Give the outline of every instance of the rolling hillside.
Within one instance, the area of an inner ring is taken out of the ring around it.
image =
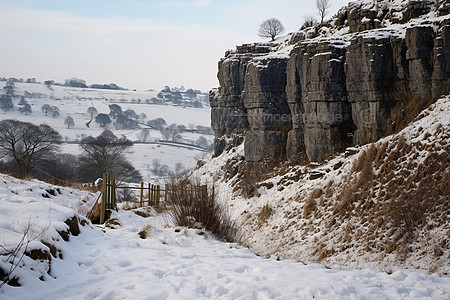
[[[14,108],[8,111],[0,111],[0,119],[15,119],[36,124],[45,123],[58,130],[65,142],[62,146],[62,153],[79,154],[81,150],[77,143],[83,138],[89,136],[97,136],[105,129],[110,130],[117,136],[125,136],[133,142],[138,142],[132,149],[128,155],[130,160],[141,173],[145,181],[158,181],[157,174],[152,173],[152,161],[156,159],[173,171],[181,167],[187,170],[195,166],[197,160],[204,156],[207,151],[196,146],[198,139],[202,137],[206,139],[206,144],[211,144],[213,140],[210,131],[210,112],[207,95],[199,94],[193,99],[186,98],[176,104],[169,99],[158,97],[159,92],[151,91],[108,90],[102,89],[80,88],[33,83],[15,82],[14,87]],[[98,113],[109,114],[111,104],[119,105],[123,111],[133,110],[137,116],[138,128],[124,129],[115,126],[116,120],[112,119],[112,123],[102,127],[94,121],[86,110],[90,107],[94,107]],[[171,126],[181,127],[176,142],[182,144],[170,143],[157,143],[161,140],[165,140],[160,131],[146,125],[148,120],[163,118],[166,123],[165,127]],[[59,116],[53,116],[51,111],[44,112],[41,106],[46,105],[59,108]],[[31,113],[21,112],[19,103],[24,100],[30,105]],[[68,128],[64,122],[68,116],[72,117],[75,123],[73,127]],[[141,132],[145,128],[149,128],[149,133],[144,142]],[[197,108],[193,107],[195,102],[199,103],[203,107]],[[7,82],[0,82],[0,90],[4,87]],[[183,144],[193,144],[194,146],[190,147]]]

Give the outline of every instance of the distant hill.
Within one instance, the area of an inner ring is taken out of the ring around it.
[[[59,131],[66,143],[62,148],[64,152],[78,155],[81,151],[77,144],[83,138],[89,136],[97,136],[104,130],[111,130],[116,136],[125,136],[132,141],[140,142],[133,147],[133,153],[129,154],[130,159],[146,180],[157,180],[168,173],[192,168],[211,146],[213,142],[213,135],[210,125],[210,112],[208,95],[192,92],[181,92],[177,90],[166,90],[158,97],[161,92],[153,91],[133,91],[121,89],[107,89],[81,88],[52,84],[52,82],[38,83],[34,80],[28,80],[24,82],[17,80],[0,81],[0,97],[11,97],[12,108],[0,110],[0,119],[15,119],[36,124],[45,123]],[[110,118],[111,123],[107,124],[96,123],[96,117],[100,114],[105,115]],[[153,166],[153,160],[158,160],[160,165],[164,167],[160,173]],[[118,115],[112,115],[110,106],[121,111]],[[74,125],[68,125],[66,121],[68,117],[73,119]],[[168,95],[182,95],[176,101]],[[166,142],[159,144],[160,139]]]

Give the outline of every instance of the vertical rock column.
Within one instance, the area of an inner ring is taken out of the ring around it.
[[[389,116],[389,108],[395,105],[395,100],[392,96],[392,91],[396,83],[396,79],[390,41],[390,37],[369,37],[359,36],[351,40],[351,45],[347,48],[346,57],[346,74],[347,80],[346,84],[349,101],[352,107],[352,118],[356,128],[353,140],[354,144],[365,144],[376,140],[383,136]]]
[[[432,97],[435,98],[440,96],[445,95],[450,93],[450,25],[446,25],[440,29],[437,37],[434,41],[434,65],[432,77]],[[450,4],[448,4],[449,9],[450,8]]]
[[[409,75],[409,97],[415,97],[421,100],[431,98],[431,81],[433,66],[434,29],[429,26],[416,27],[408,28],[406,32],[406,38],[405,36],[407,50],[406,53],[406,59],[408,63]]]
[[[262,171],[269,165],[286,159],[286,147],[287,135],[292,126],[290,115],[290,111],[287,103],[285,91],[286,83],[286,74],[287,58],[256,58],[248,64],[245,82],[244,91],[242,95],[248,116],[249,128],[245,136],[245,156],[249,170]]]
[[[291,51],[289,60],[287,66],[287,78],[286,93],[288,105],[290,110],[293,128],[289,131],[286,148],[286,155],[288,160],[293,163],[300,163],[306,161],[306,152],[304,138],[304,125],[303,121],[304,111],[301,92],[302,92],[300,80],[302,69],[302,58],[306,49],[297,46]]]
[[[244,130],[248,127],[247,116],[247,111],[242,100],[241,96],[244,86],[244,79],[248,61],[252,58],[248,56],[232,54],[220,61],[218,75],[220,86],[219,90],[214,90],[210,92],[211,115],[211,125],[214,132],[215,132],[214,155],[218,156],[229,147],[233,147],[242,142]]]
[[[304,49],[298,57],[301,62],[301,75],[300,79],[301,87],[301,99],[304,110],[304,114],[302,118],[304,125],[304,142],[308,158],[312,161],[320,161],[333,154],[344,149],[351,144],[353,126],[350,103],[347,101],[346,80],[344,71],[345,55],[345,50],[344,45],[340,46],[326,43],[313,44],[303,45]],[[297,124],[293,127],[300,127]],[[296,122],[300,121],[299,117]]]

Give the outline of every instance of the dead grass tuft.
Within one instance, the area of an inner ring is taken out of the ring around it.
[[[151,228],[151,225],[146,225],[142,230],[138,232],[138,236],[139,235],[141,239],[146,239],[148,236],[149,232]]]
[[[260,225],[265,222],[266,222],[269,217],[271,216],[272,212],[272,210],[269,204],[267,202],[261,209],[261,210],[258,215],[258,222]]]
[[[316,199],[322,196],[323,192],[323,189],[321,188],[318,188],[314,189],[310,195],[310,196],[312,199]]]
[[[140,206],[140,204],[135,202],[126,201],[122,208],[124,210],[129,210],[138,209]]]
[[[303,214],[304,218],[308,218],[310,214],[316,210],[317,206],[316,200],[312,197],[310,197],[305,203],[304,207],[303,208]]]
[[[113,219],[109,219],[105,222],[105,226],[106,228],[115,229],[121,225],[118,219],[116,218],[111,218]]]
[[[150,217],[150,213],[146,212],[147,211],[137,210],[133,210],[133,211],[135,214],[144,218],[146,218]]]
[[[173,181],[169,186],[168,206],[169,212],[177,226],[183,226],[193,228],[197,228],[199,223],[200,224],[218,238],[228,241],[238,241],[238,231],[236,225],[232,219],[228,207],[218,202],[214,188],[198,183],[190,183],[186,181]]]

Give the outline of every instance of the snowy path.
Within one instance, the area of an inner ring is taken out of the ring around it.
[[[237,249],[229,244],[220,243],[205,235],[199,235],[199,230],[176,230],[172,227],[164,227],[162,218],[142,218],[129,211],[121,211],[118,216],[122,226],[117,229],[107,229],[105,233],[98,229],[84,228],[78,237],[71,237],[71,241],[63,246],[64,259],[53,259],[51,276],[44,283],[38,280],[30,281],[20,289],[6,286],[0,292],[0,299],[181,299],[378,299],[419,299],[424,298],[447,299],[450,294],[450,277],[429,276],[417,271],[399,271],[391,275],[367,270],[360,271],[340,269],[327,269],[319,265],[304,265],[287,261],[260,258],[247,249]],[[150,225],[149,237],[143,241],[137,233],[146,225]]]

